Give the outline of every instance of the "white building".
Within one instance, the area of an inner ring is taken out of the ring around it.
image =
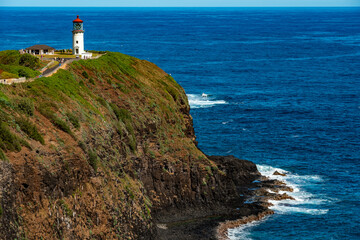
[[[73,54],[82,58],[83,59],[90,58],[92,57],[92,53],[89,53],[85,52],[84,47],[84,35],[83,22],[77,15],[77,17],[73,22],[73,32],[72,30],[73,36]]]
[[[29,47],[24,50],[22,50],[22,53],[29,53],[35,55],[53,55],[55,49],[52,47],[45,45],[34,45],[30,47]]]

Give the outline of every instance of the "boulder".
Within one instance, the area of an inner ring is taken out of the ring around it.
[[[272,174],[275,175],[286,176],[286,174],[285,173],[281,173],[277,171],[276,171]]]

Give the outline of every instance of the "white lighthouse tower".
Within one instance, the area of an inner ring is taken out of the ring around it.
[[[84,36],[83,21],[77,16],[78,17],[74,20],[73,21],[73,32],[72,30],[73,36],[73,54],[82,58],[91,58],[92,54],[93,53],[89,53],[85,52],[84,47]]]

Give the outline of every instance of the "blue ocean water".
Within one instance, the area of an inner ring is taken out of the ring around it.
[[[207,154],[232,155],[255,162],[262,173],[271,176],[276,169],[287,172],[287,177],[278,177],[294,187],[295,191],[291,194],[297,200],[277,202],[272,208],[277,213],[261,221],[230,230],[231,239],[360,239],[360,185],[360,141],[360,8],[0,8],[0,50],[25,48],[34,44],[46,44],[59,49],[72,47],[72,20],[78,15],[84,20],[86,49],[118,51],[154,62],[174,77],[184,88],[188,95],[199,147]],[[200,97],[202,93],[208,94],[207,98]]]

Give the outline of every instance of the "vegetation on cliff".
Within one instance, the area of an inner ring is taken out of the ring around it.
[[[0,79],[14,78],[23,77],[32,78],[37,76],[41,73],[38,70],[41,65],[40,59],[36,57],[29,54],[21,54],[15,50],[8,50],[6,51],[0,51]]]
[[[220,189],[216,189],[226,177],[226,168],[210,160],[197,148],[187,99],[184,91],[172,77],[150,62],[138,59],[119,53],[109,52],[98,59],[74,61],[66,70],[60,70],[50,77],[43,77],[30,82],[13,85],[0,85],[0,158],[4,161],[0,165],[0,178],[8,180],[0,182],[0,201],[3,211],[0,221],[0,235],[10,238],[47,239],[57,238],[74,239],[122,239],[151,238],[155,233],[153,214],[171,208],[180,208],[195,204],[203,205],[227,195],[236,194],[234,183],[227,183]],[[1,69],[24,69],[30,73],[31,66],[23,65],[17,57],[10,58],[9,52],[1,52],[0,57]],[[6,190],[11,182],[11,190]]]

